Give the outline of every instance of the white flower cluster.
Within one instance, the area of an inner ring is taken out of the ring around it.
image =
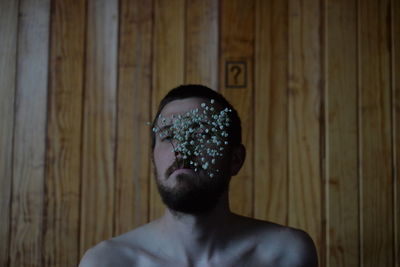
[[[228,144],[228,134],[226,129],[229,125],[230,120],[227,114],[233,110],[226,108],[218,113],[214,107],[215,100],[211,98],[209,106],[205,103],[201,103],[201,109],[197,108],[189,111],[183,115],[173,116],[170,118],[165,118],[160,113],[158,120],[162,124],[153,128],[152,131],[160,136],[161,140],[170,142],[173,148],[172,152],[178,152],[182,157],[182,159],[187,161],[193,168],[196,173],[201,169],[205,170],[211,178],[220,170],[210,167],[215,164],[217,158],[223,156],[222,152]]]

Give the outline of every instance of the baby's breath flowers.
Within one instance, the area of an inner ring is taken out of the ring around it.
[[[226,108],[218,112],[214,106],[215,100],[211,99],[209,104],[205,103],[201,103],[200,108],[193,109],[182,115],[174,116],[170,118],[163,117],[160,113],[158,120],[160,125],[155,126],[152,130],[155,134],[158,134],[163,142],[166,141],[171,143],[173,148],[171,152],[179,153],[186,162],[198,173],[202,168],[212,178],[220,171],[212,166],[216,164],[216,160],[222,156],[222,152],[228,144],[228,134],[226,130],[229,125],[230,120],[227,114],[233,110]]]

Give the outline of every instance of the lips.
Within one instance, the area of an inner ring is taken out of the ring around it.
[[[189,171],[193,172],[192,168],[190,168],[190,165],[183,161],[177,161],[179,162],[175,162],[170,168],[168,168],[167,172],[167,176],[169,176],[174,173],[178,171],[181,172],[189,172]]]
[[[193,172],[193,170],[188,168],[180,168],[176,169],[172,172],[174,173],[189,172]]]
[[[191,169],[189,164],[188,164],[184,161],[180,161],[182,162],[177,162],[179,163],[175,164],[175,168],[172,170],[174,171],[182,169]]]
[[[181,164],[181,165],[173,169],[173,172],[180,171],[180,170],[185,171],[183,170],[193,171],[190,167],[186,166],[183,164]]]

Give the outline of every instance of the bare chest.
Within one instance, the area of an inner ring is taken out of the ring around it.
[[[249,249],[234,253],[230,252],[224,253],[213,258],[212,259],[186,263],[178,261],[144,253],[136,254],[135,258],[131,261],[127,261],[125,266],[152,267],[181,267],[222,267],[220,266],[228,267],[249,266],[253,267],[264,266],[262,267],[275,266],[274,261],[271,259],[266,262],[265,257],[263,257],[253,248]]]

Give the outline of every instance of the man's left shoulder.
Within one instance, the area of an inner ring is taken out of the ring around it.
[[[262,249],[271,250],[275,251],[276,258],[279,262],[279,266],[305,266],[309,267],[318,266],[318,261],[316,248],[312,239],[308,233],[302,230],[279,225],[275,225],[274,227],[267,227],[263,235],[264,236],[259,245]]]

